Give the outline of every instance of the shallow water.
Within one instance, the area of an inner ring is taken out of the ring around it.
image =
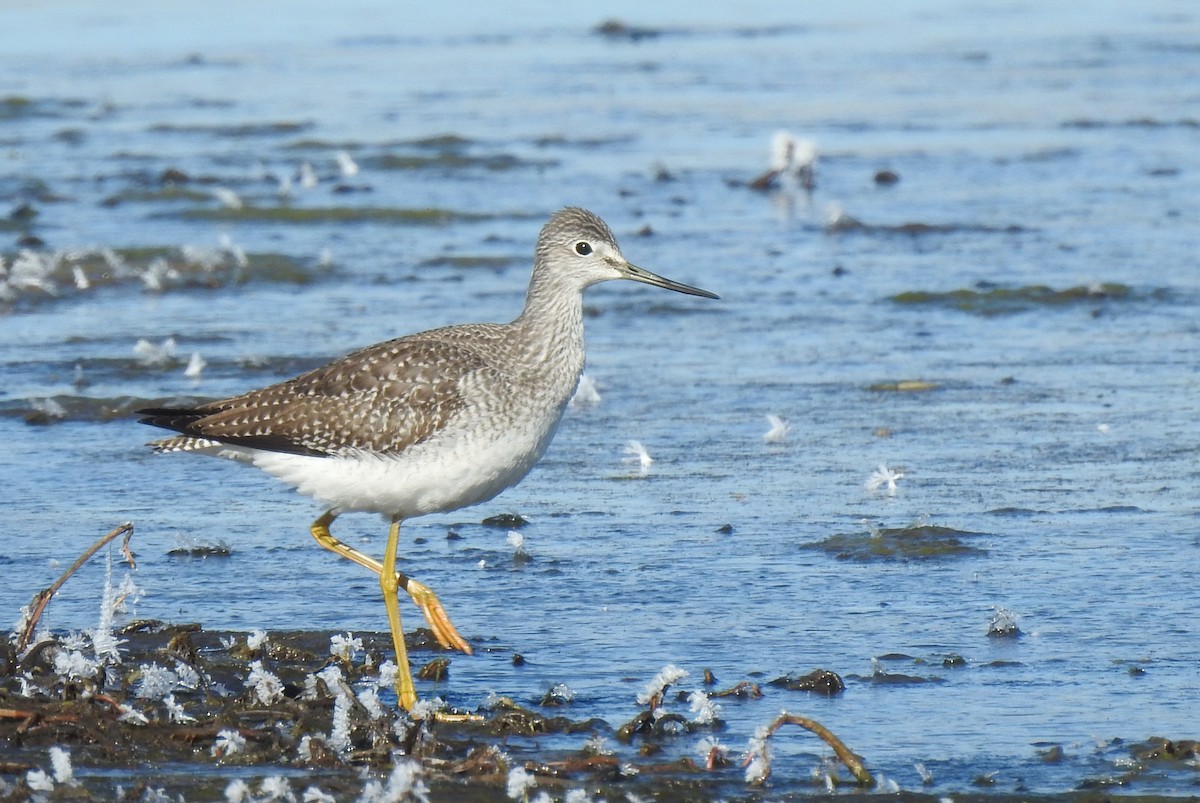
[[[448,682],[418,687],[469,709],[494,691],[533,703],[555,682],[575,691],[570,716],[627,722],[638,690],[667,662],[689,669],[692,689],[709,666],[724,685],[826,668],[846,677],[847,692],[830,699],[770,688],[762,701],[723,703],[723,741],[737,751],[783,707],[816,717],[904,790],[1059,793],[1124,774],[1125,741],[1196,737],[1200,629],[1197,624],[1200,284],[1195,263],[1200,203],[1198,12],[1189,3],[1065,4],[1038,10],[1011,1],[970,9],[914,0],[881,13],[870,3],[784,13],[767,4],[733,14],[678,4],[577,11],[514,3],[462,19],[353,4],[259,4],[216,22],[153,4],[29,3],[0,10],[8,54],[0,62],[0,197],[8,198],[0,241],[10,281],[0,311],[0,473],[6,524],[0,615],[10,617],[98,536],[125,519],[136,522],[138,615],[221,628],[383,629],[385,620],[371,576],[316,549],[306,531],[318,508],[267,478],[221,461],[152,455],[128,410],[150,400],[236,394],[384,338],[461,320],[506,320],[519,310],[537,227],[558,206],[585,205],[607,218],[632,262],[721,294],[719,303],[610,283],[589,292],[589,367],[603,400],[570,411],[547,457],[524,483],[483,507],[406,523],[405,570],[436,588],[478,655],[454,658]],[[742,186],[764,170],[777,128],[816,141],[816,189],[758,193]],[[952,528],[983,554],[877,555],[870,532],[917,522]],[[103,569],[98,561],[69,581],[46,615],[53,628],[94,627]],[[776,739],[775,791],[809,790],[821,744],[799,735]],[[65,254],[40,289],[12,282],[23,233],[43,240],[35,254],[118,248],[117,263]],[[1196,770],[1180,766],[1114,787],[1144,793],[1195,794]],[[334,530],[353,545],[378,552],[386,529],[377,518],[347,515]],[[528,563],[515,562],[505,532],[478,523],[503,511],[522,514]],[[175,338],[176,358],[164,367],[143,365],[133,345]],[[608,15],[658,32],[635,40],[594,32]],[[228,559],[168,557],[178,545],[228,544]],[[645,475],[622,461],[627,440],[641,440],[656,460]],[[987,637],[996,606],[1017,615],[1020,638]],[[864,487],[879,463],[903,472],[894,495]],[[791,421],[784,443],[764,443],[768,413]],[[871,673],[878,669],[937,681],[894,685]],[[827,227],[832,204],[863,225]],[[866,553],[811,548],[840,536]],[[358,175],[338,177],[339,150],[358,162]],[[198,380],[183,375],[193,351],[208,363]],[[218,187],[238,193],[243,209],[222,207]],[[1063,762],[1043,763],[1038,749],[1063,746]],[[308,189],[295,176],[307,161],[319,180]],[[872,180],[885,167],[901,176],[891,187]],[[916,761],[935,776],[922,787]]]

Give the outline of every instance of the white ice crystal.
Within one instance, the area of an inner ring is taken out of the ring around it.
[[[238,731],[231,729],[223,729],[218,732],[217,737],[211,749],[211,754],[215,757],[229,756],[242,751],[246,745],[246,740]]]
[[[173,691],[178,681],[178,676],[171,670],[156,664],[142,664],[139,668],[140,676],[134,689],[135,697],[142,699],[162,699]]]
[[[363,643],[361,638],[355,638],[351,632],[344,635],[336,634],[330,638],[330,656],[349,662],[356,660],[361,654],[363,650]]]
[[[691,693],[688,698],[693,723],[702,725],[711,724],[715,721],[720,710],[720,706],[712,702],[704,691],[697,690]]]
[[[69,784],[73,783],[73,770],[69,751],[59,746],[52,746],[49,751],[53,773],[54,781],[59,784]]]
[[[536,786],[536,781],[533,775],[520,766],[511,768],[508,774],[506,784],[506,793],[509,798],[515,800],[526,800],[530,791]]]
[[[668,687],[687,677],[688,672],[673,664],[668,664],[651,680],[637,696],[637,702],[643,705],[647,704],[653,699],[659,695]]]
[[[251,689],[255,699],[262,705],[270,705],[283,698],[283,683],[276,675],[264,668],[261,661],[256,660],[250,663],[250,672],[245,682],[245,686]]]

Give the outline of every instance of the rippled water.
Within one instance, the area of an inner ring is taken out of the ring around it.
[[[689,690],[708,666],[723,686],[826,668],[846,677],[847,692],[830,700],[770,687],[763,701],[724,703],[722,740],[736,750],[783,707],[818,718],[904,790],[1055,793],[1087,786],[1194,795],[1194,767],[1155,768],[1122,782],[1130,741],[1197,737],[1200,628],[1197,624],[1200,372],[1200,225],[1200,16],[1189,2],[960,6],[916,1],[783,11],[767,4],[734,13],[674,4],[612,8],[647,36],[596,33],[609,12],[512,3],[463,17],[355,3],[260,4],[220,16],[153,4],[29,3],[0,10],[7,54],[0,62],[0,249],[9,272],[0,303],[0,469],[5,519],[0,615],[10,617],[97,537],[123,520],[135,521],[141,616],[230,628],[385,628],[373,578],[315,547],[306,530],[318,507],[257,473],[214,460],[150,455],[129,410],[155,400],[229,395],[283,378],[370,342],[458,320],[507,320],[519,310],[537,228],[556,207],[582,204],[608,219],[632,262],[722,294],[718,303],[612,283],[589,292],[589,366],[601,403],[571,410],[547,457],[523,484],[482,507],[405,524],[405,570],[436,588],[479,654],[454,659],[448,682],[418,688],[471,708],[492,691],[535,702],[555,682],[574,690],[571,717],[627,721],[641,686],[668,662],[690,670]],[[744,185],[766,169],[772,133],[782,128],[817,143],[816,188],[755,192]],[[102,573],[99,562],[78,573],[48,609],[57,629],[94,625]],[[808,789],[821,745],[800,734],[776,740],[775,790]],[[888,551],[879,529],[945,526],[970,549]],[[347,515],[334,530],[354,545],[378,553],[386,528],[377,518]],[[505,532],[478,523],[503,511],[522,514],[528,562],[515,561]],[[134,352],[138,339],[175,342],[175,359],[152,366]],[[229,558],[171,558],[175,547],[227,543]],[[1017,616],[1020,638],[987,636],[997,606]],[[864,485],[881,463],[902,474],[894,494]],[[633,438],[655,458],[646,475],[622,461]],[[791,422],[783,443],[764,442],[768,413]],[[197,380],[184,375],[194,351],[208,363]],[[339,173],[338,153],[355,160],[357,175]],[[1066,752],[1057,764],[1038,755],[1052,744]]]

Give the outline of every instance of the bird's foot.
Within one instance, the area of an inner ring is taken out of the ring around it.
[[[436,639],[443,647],[456,649],[466,654],[472,654],[473,650],[469,644],[459,633],[450,620],[435,592],[427,586],[411,578],[407,578],[406,590],[425,618]]]

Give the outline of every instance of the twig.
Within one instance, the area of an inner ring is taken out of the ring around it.
[[[719,698],[730,697],[758,699],[764,696],[758,684],[750,681],[741,681],[734,686],[724,690],[711,692],[707,695],[711,698]]]
[[[874,783],[873,778],[860,759],[834,734],[818,722],[810,718],[784,712],[766,730],[763,736],[763,742],[785,724],[794,724],[813,732],[830,745],[839,759],[854,776],[859,785],[868,786]]]
[[[23,652],[31,639],[44,610],[53,596],[67,580],[76,571],[104,546],[123,534],[125,539],[122,545],[122,552],[133,567],[133,554],[129,548],[129,542],[133,534],[133,523],[127,522],[115,528],[97,541],[76,560],[51,586],[38,592],[31,601],[29,608],[30,613],[17,640],[16,649],[18,653]]]
[[[0,719],[29,719],[37,716],[37,712],[18,710],[20,709],[0,708]]]

